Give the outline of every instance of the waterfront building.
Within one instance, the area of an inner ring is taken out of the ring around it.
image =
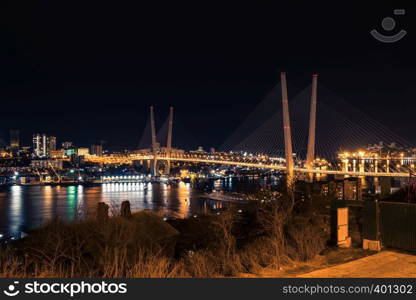
[[[31,162],[30,166],[34,168],[50,168],[59,169],[59,170],[63,169],[63,164],[62,160],[50,159],[33,159]]]
[[[71,156],[76,154],[77,153],[76,149],[70,148],[66,149],[65,150],[65,156],[67,157],[71,157]]]
[[[19,130],[15,129],[11,129],[13,130],[10,130],[10,147],[11,151],[15,153],[19,150],[20,144],[20,134]]]
[[[64,157],[65,155],[65,151],[64,149],[61,149],[57,150],[51,150],[50,153],[50,157],[54,159],[60,159]]]
[[[89,149],[87,148],[78,148],[77,151],[77,155],[80,156],[85,156],[89,155]]]
[[[90,149],[90,153],[91,155],[102,156],[103,154],[103,146],[101,145],[91,145]]]

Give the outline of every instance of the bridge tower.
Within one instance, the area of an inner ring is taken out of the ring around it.
[[[151,172],[152,176],[156,176],[158,172],[157,167],[157,150],[156,131],[154,115],[154,110],[153,106],[150,106],[150,117],[151,127],[151,131],[152,145],[151,143],[152,149],[151,148],[152,152],[154,158],[151,165]]]
[[[287,85],[286,80],[286,73],[282,71],[281,76],[282,102],[283,120],[284,135],[285,149],[286,164],[287,174],[287,185],[289,193],[292,189],[294,172],[293,156],[292,145],[291,132],[289,112],[288,97]]]
[[[306,167],[308,169],[313,169],[314,165],[315,151],[315,142],[316,120],[316,115],[317,93],[317,85],[318,75],[313,73],[312,84],[312,89],[310,107],[309,131],[308,140],[307,152]],[[313,179],[313,173],[309,173],[309,178],[311,182]]]
[[[168,159],[171,155],[172,145],[172,141],[173,123],[173,107],[170,107],[169,117],[168,124],[168,131],[167,140],[166,153]],[[166,167],[165,172],[168,176],[170,173],[170,163],[171,165],[170,159],[167,160],[166,163]]]

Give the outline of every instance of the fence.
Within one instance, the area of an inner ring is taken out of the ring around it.
[[[380,202],[364,201],[363,212],[363,238],[370,240],[380,240],[383,247],[392,248],[409,251],[416,251],[416,204],[393,202]]]

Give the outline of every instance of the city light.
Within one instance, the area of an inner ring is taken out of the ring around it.
[[[137,298],[151,292],[149,298],[183,296],[215,298],[226,293],[221,284],[211,282],[194,292],[179,282],[172,282],[170,287],[134,284],[135,278],[277,278],[286,280],[270,282],[273,297],[340,295],[409,294],[412,284],[389,278],[414,278],[416,268],[416,151],[413,120],[416,111],[414,73],[416,67],[412,13],[409,8],[389,5],[359,5],[312,1],[304,4],[280,1],[195,4],[147,2],[75,3],[56,1],[52,4],[5,5],[2,18],[1,85],[2,128],[0,137],[0,276],[9,279],[1,293],[10,296],[39,293],[77,299],[94,294],[116,297],[128,293]],[[265,288],[254,288],[247,279],[242,288],[226,283],[236,299],[239,291],[252,298],[268,294]],[[364,278],[362,284],[341,282],[346,278]]]

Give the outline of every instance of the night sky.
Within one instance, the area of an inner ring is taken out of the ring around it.
[[[303,88],[310,84],[312,73],[319,73],[321,83],[374,118],[411,141],[416,141],[415,131],[416,91],[415,11],[398,1],[373,1],[372,8],[350,1],[303,1],[254,1],[226,6],[224,2],[196,1],[192,4],[173,1],[169,4],[157,1],[151,6],[141,4],[137,1],[47,1],[0,1],[0,136],[7,141],[9,129],[20,128],[24,144],[30,145],[30,136],[36,132],[44,132],[58,137],[58,141],[71,140],[82,147],[105,139],[111,149],[137,148],[148,114],[148,105],[154,105],[162,120],[166,117],[170,105],[174,106],[176,112],[190,132],[204,147],[219,146],[235,129],[279,80],[279,72],[286,71],[290,84]],[[371,28],[387,34],[381,27],[381,20],[388,16],[394,17],[397,22],[393,34],[404,28],[409,34],[402,40],[393,44],[383,44],[369,35]],[[393,16],[394,8],[406,8],[406,16]]]

